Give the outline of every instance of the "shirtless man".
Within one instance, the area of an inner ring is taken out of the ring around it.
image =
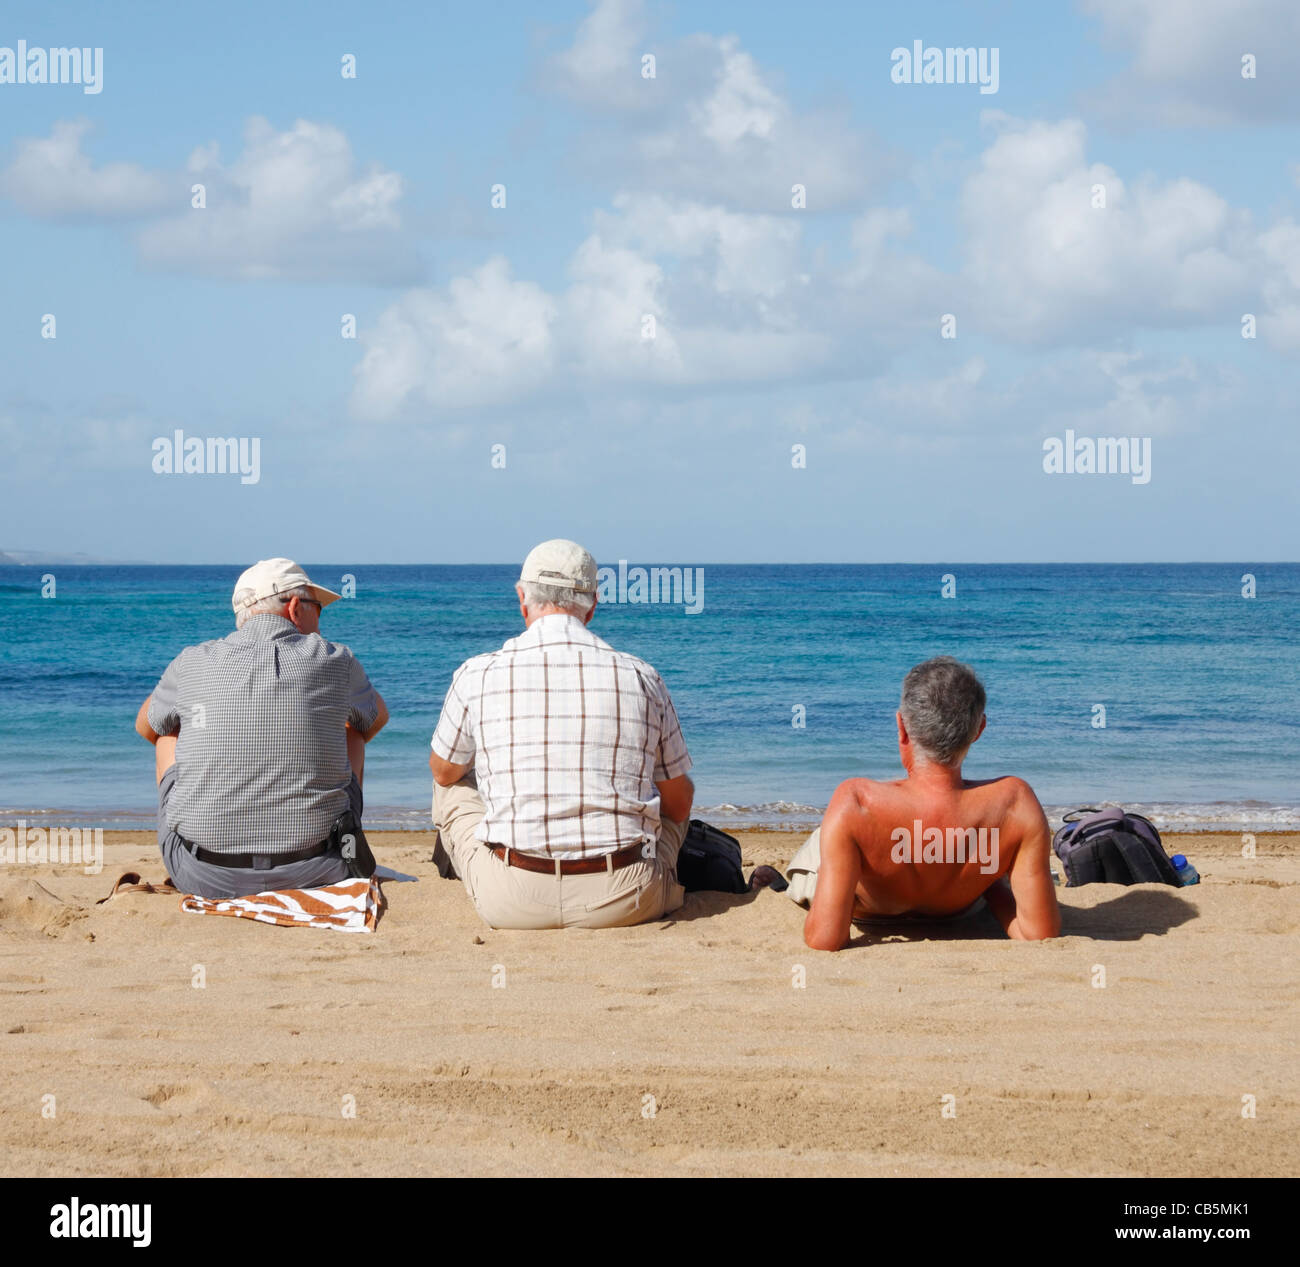
[[[1060,933],[1060,915],[1049,864],[1050,832],[1043,810],[1029,784],[1015,777],[964,780],[960,766],[969,748],[985,729],[985,690],[972,669],[944,655],[915,666],[905,677],[897,720],[900,756],[908,777],[885,783],[857,777],[839,785],[818,829],[790,863],[791,897],[801,904],[812,899],[803,934],[809,948],[834,951],[847,946],[852,920],[897,916],[941,917],[959,913],[983,896],[1011,939],[1048,939]]]

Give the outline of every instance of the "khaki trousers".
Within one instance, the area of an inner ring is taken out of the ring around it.
[[[560,876],[510,867],[474,834],[486,811],[471,773],[450,788],[434,785],[433,819],[458,877],[462,880],[479,915],[493,929],[603,928],[633,925],[661,918],[683,906],[685,893],[676,876],[677,857],[688,825],[663,818],[654,857],[612,871]]]

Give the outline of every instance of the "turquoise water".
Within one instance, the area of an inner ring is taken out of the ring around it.
[[[1049,808],[1108,801],[1149,808],[1163,825],[1256,829],[1300,824],[1300,667],[1297,662],[1300,564],[1218,565],[875,565],[704,566],[704,609],[692,616],[679,604],[605,604],[592,627],[609,641],[654,663],[671,689],[696,766],[697,805],[722,824],[803,825],[814,821],[840,779],[853,775],[893,777],[899,772],[893,715],[903,673],[930,654],[950,653],[975,665],[989,690],[988,727],[966,764],[970,777],[1014,772],[1029,780]],[[179,648],[232,630],[229,595],[242,563],[226,567],[0,567],[0,822],[46,810],[105,826],[145,824],[152,806],[152,752],[131,728],[137,707]],[[308,564],[312,577],[337,589],[345,572],[356,577],[356,596],[325,609],[323,635],[352,646],[388,703],[394,720],[367,751],[367,818],[376,825],[423,826],[429,807],[428,741],[452,672],[463,658],[498,646],[521,628],[512,588],[518,567],[404,567]],[[957,598],[940,597],[943,573],[956,576]],[[41,575],[55,574],[57,597],[41,598]],[[1241,576],[1257,577],[1257,598],[1241,597]],[[1106,728],[1092,726],[1094,704],[1106,707]],[[792,727],[795,705],[805,709],[806,727]]]

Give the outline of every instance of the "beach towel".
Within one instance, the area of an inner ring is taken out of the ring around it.
[[[311,889],[271,891],[240,898],[207,899],[191,895],[183,898],[180,908],[187,913],[229,916],[284,926],[300,926],[330,929],[351,933],[373,933],[384,905],[378,877],[348,879],[340,883]]]

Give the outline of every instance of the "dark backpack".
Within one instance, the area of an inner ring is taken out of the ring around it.
[[[1180,882],[1154,825],[1143,816],[1115,807],[1103,810],[1089,808],[1074,810],[1064,815],[1064,822],[1053,838],[1053,850],[1065,868],[1067,887],[1099,882],[1126,885],[1138,883],[1163,883],[1179,887]]]
[[[677,880],[687,892],[710,891],[729,893],[745,893],[750,891],[741,867],[742,856],[738,840],[701,820],[691,818],[677,861]]]

